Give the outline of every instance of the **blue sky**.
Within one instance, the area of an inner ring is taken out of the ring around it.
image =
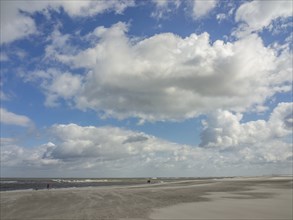
[[[228,1],[206,0],[166,1],[162,0],[144,1],[119,0],[109,1],[1,1],[1,176],[41,177],[85,177],[202,176],[292,174],[292,130],[293,124],[292,93],[292,1]]]

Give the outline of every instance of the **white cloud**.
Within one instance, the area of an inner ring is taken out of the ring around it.
[[[172,146],[172,144],[145,134],[114,127],[96,127],[90,126],[86,127],[82,127],[75,124],[70,124],[66,125],[56,125],[51,128],[51,131],[54,135],[58,144],[56,148],[54,148],[50,154],[53,158],[57,158],[65,160],[69,158],[80,158],[84,157],[89,158],[93,157],[98,160],[118,160],[124,158],[141,156],[144,154],[150,156],[156,153],[174,150],[176,149],[176,145]]]
[[[45,71],[43,70],[36,70],[29,74],[24,74],[22,77],[27,81],[39,83],[41,87],[46,95],[45,105],[51,107],[58,106],[59,102],[58,102],[61,97],[69,103],[71,103],[72,99],[78,94],[81,88],[82,84],[83,77],[78,74],[73,74],[67,71],[63,72],[57,69],[50,68]]]
[[[255,31],[262,31],[262,29],[268,27],[275,20],[279,18],[287,18],[292,16],[292,1],[253,1],[249,2],[245,2],[237,9],[235,17],[236,22],[243,22],[243,24],[233,33],[237,36],[245,36],[245,35]]]
[[[47,40],[51,42],[51,43],[46,46],[45,49],[45,54],[44,61],[53,61],[48,59],[54,57],[59,54],[66,53],[70,53],[68,52],[74,53],[77,47],[69,45],[69,40],[71,36],[72,35],[68,34],[62,35],[59,30],[59,25],[55,26],[53,31],[52,31],[51,35],[47,37]]]
[[[220,110],[210,115],[209,116],[208,120],[204,121],[204,129],[201,135],[201,141],[200,146],[207,149],[216,149],[225,152],[231,152],[238,161],[236,163],[240,164],[246,161],[252,164],[263,166],[267,163],[277,163],[281,162],[292,161],[293,154],[292,150],[293,124],[293,103],[280,103],[273,111],[268,121],[263,120],[251,121],[245,123],[241,123],[242,115]]]
[[[30,169],[38,168],[46,166],[57,166],[63,162],[56,159],[44,158],[43,155],[44,155],[46,151],[55,146],[55,145],[50,142],[48,143],[40,146],[36,148],[26,148],[16,145],[12,143],[4,143],[1,147],[1,166],[4,167],[17,167],[20,165],[29,172],[28,167],[30,167]]]
[[[59,6],[59,5],[63,7],[66,12],[71,16],[91,16],[109,11],[113,11],[119,14],[120,14],[128,7],[134,6],[135,2],[132,0],[111,0],[105,1],[101,0],[103,1],[78,1],[73,4],[69,1],[63,1],[55,3],[50,3],[53,5]]]
[[[266,149],[266,148],[273,149],[272,146],[279,144],[285,148],[281,151],[286,155],[290,155],[290,149],[291,143],[282,143],[282,138],[288,137],[292,137],[293,121],[293,103],[279,103],[277,107],[273,111],[268,121],[262,120],[252,121],[245,123],[241,123],[242,115],[240,114],[234,114],[228,111],[219,110],[211,115],[208,120],[203,122],[205,127],[205,128],[202,134],[202,141],[200,145],[204,147],[212,147],[224,149],[231,148],[236,148],[240,149],[246,147],[254,149],[254,146],[263,145],[261,148]]]
[[[167,3],[170,1],[166,0],[152,0],[152,1],[156,6],[157,7],[164,7],[169,4]]]
[[[45,104],[48,106],[53,106],[57,105],[57,100],[60,96],[66,100],[73,98],[77,93],[79,90],[81,86],[81,77],[78,75],[73,75],[70,73],[66,72],[64,73],[57,74],[50,80],[52,81],[45,83],[47,84],[43,84],[44,89],[45,89],[47,94],[47,98]]]
[[[218,14],[217,14],[216,18],[219,22],[223,22],[222,21],[227,19],[228,17],[226,14],[222,13]]]
[[[291,90],[292,68],[290,61],[291,56],[289,50],[277,51],[270,47],[265,47],[260,37],[256,35],[251,35],[231,43],[225,43],[221,40],[211,43],[207,32],[199,35],[193,34],[185,38],[169,33],[158,34],[147,38],[134,41],[125,34],[129,27],[124,23],[120,22],[109,28],[103,27],[96,28],[91,35],[97,37],[95,46],[76,53],[75,49],[73,53],[58,52],[53,58],[69,65],[73,68],[86,68],[86,75],[80,85],[80,89],[74,99],[77,108],[84,109],[92,109],[99,112],[104,111],[105,115],[118,118],[137,117],[145,121],[168,120],[180,120],[197,116],[218,108],[237,111],[264,109],[263,102],[276,93]],[[59,93],[60,98],[69,98]]]
[[[16,40],[20,39],[29,35],[36,32],[36,28],[34,20],[30,17],[20,12],[18,6],[19,2],[13,1],[1,1],[0,4],[1,24],[0,22],[1,28],[1,44],[4,43],[9,43]]]
[[[151,14],[152,17],[159,19],[166,18],[168,15],[176,10],[177,10],[181,3],[180,0],[171,0],[173,1],[165,0],[152,0],[152,1],[155,5],[156,8],[155,9]]]
[[[272,113],[268,122],[269,127],[271,128],[271,135],[277,138],[283,137],[287,135],[292,134],[293,126],[293,103],[279,103]]]
[[[24,126],[25,127],[32,125],[32,121],[27,117],[23,115],[20,115],[10,112],[3,108],[0,108],[0,119],[1,123],[12,125]]]
[[[82,17],[87,16],[91,16],[109,11],[113,11],[120,14],[128,7],[132,7],[136,3],[132,0],[125,0],[91,1],[83,0],[75,1],[73,5],[71,1],[48,1],[1,1],[0,13],[1,15],[1,44],[6,43],[10,43],[14,41],[28,36],[37,33],[37,28],[35,22],[31,17],[35,12],[39,12],[48,13],[49,10],[59,11],[62,7],[69,16],[74,17],[80,16]]]
[[[216,0],[193,0],[193,16],[195,19],[199,19],[208,15],[217,5],[218,1]]]
[[[178,161],[181,161],[187,158],[190,146],[180,146],[176,144],[168,142],[140,132],[136,132],[115,127],[96,127],[90,126],[84,127],[74,124],[62,125],[58,124],[51,127],[50,131],[54,144],[51,142],[36,148],[27,149],[12,144],[1,145],[1,163],[2,167],[16,167],[18,166],[34,168],[43,167],[54,170],[61,168],[63,172],[67,172],[73,169],[78,172],[87,172],[103,170],[110,171],[105,175],[110,175],[117,170],[124,172],[129,172],[133,175],[145,175],[137,173],[137,169],[141,169],[146,170],[155,168],[164,170]]]
[[[4,171],[9,168],[18,167],[28,168],[32,170],[46,167],[48,177],[58,172],[71,174],[77,176],[89,175],[98,176],[143,176],[147,175],[154,176],[196,176],[229,175],[250,174],[271,173],[273,168],[281,172],[290,172],[290,163],[292,163],[292,151],[291,144],[286,141],[285,137],[292,135],[292,103],[281,103],[275,108],[268,121],[259,120],[241,123],[241,114],[236,115],[226,111],[219,111],[209,118],[202,133],[202,142],[201,147],[176,144],[144,133],[115,127],[107,127],[81,126],[74,124],[54,124],[50,129],[51,142],[38,147],[29,149],[15,145],[9,140],[1,144],[1,164]],[[279,136],[276,138],[276,131]]]
[[[21,163],[22,163],[23,158],[24,158],[28,155],[24,155],[24,148],[13,145],[2,143],[1,144],[1,153],[0,151],[1,157],[1,165],[2,169],[4,166],[16,166]]]

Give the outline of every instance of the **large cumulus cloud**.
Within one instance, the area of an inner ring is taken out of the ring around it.
[[[193,34],[185,38],[169,33],[158,34],[144,39],[137,40],[127,37],[128,25],[120,22],[109,28],[99,27],[87,36],[96,42],[94,46],[74,54],[60,53],[54,55],[59,61],[69,65],[74,68],[85,68],[87,72],[83,79],[84,81],[75,95],[74,101],[77,108],[103,111],[105,115],[119,118],[136,117],[146,120],[154,121],[159,120],[179,120],[196,116],[219,108],[237,111],[255,110],[264,109],[262,106],[265,101],[276,93],[291,90],[290,86],[292,67],[290,61],[290,54],[287,50],[277,51],[271,47],[264,46],[261,38],[253,34],[234,42],[225,42],[218,40],[211,43],[208,32],[199,35]],[[65,98],[60,94],[59,98]]]

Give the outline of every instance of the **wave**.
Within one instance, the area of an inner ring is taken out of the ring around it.
[[[0,184],[9,184],[16,183],[19,181],[12,181],[8,180],[10,181],[6,180],[2,180],[1,179]]]
[[[52,179],[52,181],[60,183],[95,183],[108,182],[108,180],[106,179],[69,179],[71,180],[67,179]]]

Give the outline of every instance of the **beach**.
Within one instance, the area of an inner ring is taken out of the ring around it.
[[[292,176],[271,177],[241,177],[214,179],[180,179],[172,181],[147,184],[119,186],[107,186],[41,190],[28,190],[6,191],[1,191],[1,219],[100,219],[236,219],[292,219]]]

